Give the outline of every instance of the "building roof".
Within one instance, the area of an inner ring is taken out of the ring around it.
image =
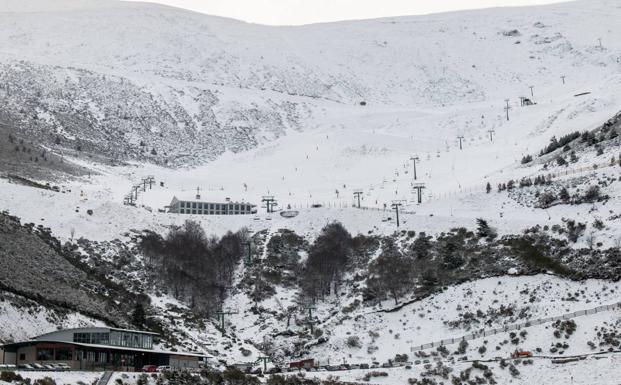
[[[40,335],[33,338],[33,340],[37,340],[44,337],[64,332],[94,332],[113,331],[126,332],[156,336],[160,334],[146,331],[133,330],[109,327],[84,327],[82,328],[78,328],[66,329],[58,330]]]
[[[197,357],[210,357],[209,355],[202,353],[183,352],[140,348],[126,347],[98,344],[93,344],[73,342],[49,339],[39,339],[35,340],[25,341],[0,345],[3,348],[17,348],[30,345],[37,343],[56,343],[73,345],[77,346],[112,350],[135,351],[136,352],[152,353],[184,356]]]

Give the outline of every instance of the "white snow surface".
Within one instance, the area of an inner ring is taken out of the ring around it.
[[[605,188],[610,202],[576,206],[560,205],[544,210],[522,206],[503,193],[485,194],[485,185],[542,173],[541,165],[521,166],[520,160],[524,154],[536,154],[555,136],[596,128],[621,109],[619,91],[621,84],[621,8],[616,0],[586,0],[534,8],[499,9],[294,27],[263,27],[152,4],[88,0],[77,1],[7,0],[0,2],[0,63],[22,60],[63,69],[71,67],[126,78],[161,98],[176,94],[184,109],[197,112],[199,107],[190,96],[200,89],[219,95],[213,112],[225,121],[237,119],[232,112],[242,104],[264,106],[285,101],[304,106],[309,114],[299,117],[301,127],[288,127],[284,135],[274,134],[267,122],[256,148],[241,152],[228,151],[213,161],[197,167],[173,169],[147,164],[111,167],[66,157],[93,170],[91,177],[61,181],[62,193],[37,189],[0,181],[0,207],[28,222],[50,227],[54,235],[66,241],[75,228],[75,236],[101,241],[122,237],[131,229],[150,229],[161,233],[189,218],[199,221],[209,233],[220,234],[246,227],[253,231],[287,228],[312,239],[327,222],[339,219],[351,233],[391,234],[397,229],[393,212],[380,210],[394,200],[404,201],[400,229],[439,233],[458,226],[474,227],[476,218],[485,218],[503,234],[517,233],[530,226],[561,223],[563,217],[588,222],[602,218],[606,228],[597,234],[604,247],[612,245],[621,233],[621,222],[606,218],[619,210],[620,189],[617,183]],[[410,346],[466,334],[466,330],[450,329],[441,322],[457,317],[457,305],[474,309],[510,304],[529,307],[531,317],[545,317],[621,301],[614,283],[601,281],[571,282],[547,276],[490,278],[461,285],[393,313],[379,313],[367,308],[348,317],[330,312],[344,304],[335,297],[318,307],[317,313],[331,337],[329,343],[310,350],[319,359],[358,361],[385,360],[397,353],[409,353]],[[275,195],[281,207],[299,210],[299,216],[287,220],[276,213],[241,216],[178,215],[158,212],[174,197],[192,197],[199,186],[203,201],[242,200],[260,205],[262,195]],[[537,362],[519,379],[506,378],[504,383],[567,383],[572,376],[575,384],[615,384],[620,375],[617,355],[605,359],[581,361],[552,369],[551,364]],[[271,332],[283,331],[285,325],[250,314],[239,314],[233,321],[238,339],[258,341]],[[58,326],[42,313],[31,314],[0,303],[3,320],[25,319],[24,330],[7,330],[6,335],[27,337]],[[571,353],[586,353],[594,324],[615,321],[618,315],[602,313],[577,320],[579,332],[591,330],[571,344]],[[137,208],[121,204],[133,185],[148,175],[154,175],[157,185],[140,193]],[[276,311],[293,303],[296,294],[278,289],[276,296],[261,305]],[[417,182],[425,183],[422,205],[415,204],[411,155],[419,155]],[[245,312],[252,301],[239,292],[228,299],[225,307]],[[395,368],[388,378],[371,380],[383,384],[406,383],[412,373]],[[552,332],[543,325],[529,331],[528,348],[536,347],[538,336],[547,342]],[[211,325],[206,333],[184,330],[198,340],[220,344]],[[362,204],[380,211],[352,209],[354,189],[364,190]],[[610,155],[585,157],[575,168],[609,161]],[[618,168],[602,168],[583,175],[618,177]],[[361,337],[362,349],[346,348],[345,339],[353,333]],[[533,85],[535,106],[520,107],[518,97],[529,95]],[[579,301],[562,301],[566,293],[585,290]],[[88,320],[71,315],[61,326],[80,325]],[[522,291],[527,288],[540,294],[533,305]],[[175,301],[151,297],[161,309]],[[509,122],[504,114],[505,98],[510,100]],[[364,374],[353,373],[342,375],[353,382]],[[369,344],[376,344],[382,349],[368,354]],[[466,137],[461,151],[456,136]],[[499,336],[489,338],[489,345],[497,344]],[[503,33],[518,29],[518,37]],[[369,331],[379,331],[380,337],[370,337]]]

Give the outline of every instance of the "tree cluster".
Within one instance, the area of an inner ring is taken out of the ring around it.
[[[325,226],[315,241],[310,247],[307,260],[303,270],[303,274],[301,278],[301,284],[304,291],[313,299],[330,294],[332,287],[337,292],[342,275],[351,257],[353,243],[351,235],[339,222],[334,222]]]
[[[247,236],[244,230],[235,233],[229,232],[220,238],[214,236],[208,237],[199,223],[188,220],[182,226],[172,228],[165,238],[153,233],[149,233],[143,237],[141,244],[143,250],[148,257],[147,265],[151,267],[156,276],[172,293],[175,298],[184,300],[197,310],[208,313],[219,308],[226,295],[226,289],[231,285],[235,266],[238,264],[244,252],[244,245]]]
[[[564,147],[581,136],[580,132],[577,131],[563,136],[558,139],[554,136],[550,139],[550,143],[540,152],[540,156],[548,154],[556,150],[556,149]],[[585,132],[585,134],[587,133],[589,132]]]

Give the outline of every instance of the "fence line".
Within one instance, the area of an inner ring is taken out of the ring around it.
[[[409,351],[413,352],[456,343],[463,341],[468,341],[489,336],[529,327],[543,324],[560,320],[566,320],[575,318],[581,316],[599,313],[600,312],[609,311],[617,309],[621,309],[621,302],[607,305],[601,305],[591,309],[582,310],[557,316],[543,318],[531,320],[524,322],[505,326],[500,328],[496,328],[489,330],[482,330],[465,335],[461,337],[446,339],[411,347]]]

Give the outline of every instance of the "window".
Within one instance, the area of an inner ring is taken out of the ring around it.
[[[80,343],[91,343],[91,334],[89,333],[74,333],[73,338],[73,342]]]
[[[153,344],[153,336],[144,334],[120,331],[114,331],[110,333],[110,344],[116,346],[131,347],[138,348],[151,349]]]
[[[185,206],[185,202],[180,202],[180,207],[184,208]]]
[[[19,355],[19,359],[20,361],[24,361],[26,358],[26,357],[25,353],[20,353]]]
[[[68,348],[57,348],[55,351],[55,358],[53,358],[57,361],[66,361],[71,360],[71,355],[72,357],[71,350]]]
[[[109,333],[92,333],[91,336],[91,343],[94,344],[99,344],[108,345],[109,343]]]
[[[54,350],[50,348],[45,348],[41,349],[37,349],[37,361],[44,361],[53,360],[54,358]]]
[[[195,202],[192,203],[192,207],[193,209],[197,208],[197,203]]]
[[[214,204],[212,203],[209,205],[209,209],[212,210],[214,209]]]
[[[197,212],[197,211],[193,209],[192,212],[192,214],[196,214]]]
[[[107,353],[105,352],[99,352],[98,355],[98,362],[103,363],[107,363]]]
[[[180,213],[183,214],[185,213],[185,210],[184,209],[180,209]]]

